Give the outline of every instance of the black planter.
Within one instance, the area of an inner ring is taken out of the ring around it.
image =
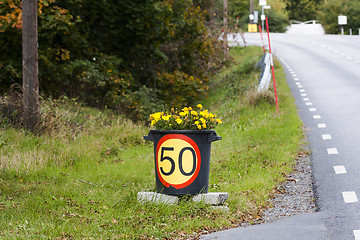
[[[215,130],[150,130],[149,136],[144,136],[144,140],[149,140],[154,142],[154,152],[156,179],[156,186],[157,192],[170,195],[181,195],[192,194],[207,193],[208,189],[210,162],[211,142],[221,140],[221,137],[216,135]]]

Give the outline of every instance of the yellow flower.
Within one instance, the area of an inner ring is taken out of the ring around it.
[[[197,116],[198,115],[197,111],[191,111],[191,115]]]
[[[162,116],[162,119],[166,121],[170,121],[169,120],[171,116],[172,115],[168,115],[166,116]]]
[[[156,121],[157,121],[161,119],[161,115],[164,113],[158,112],[153,114],[152,113],[152,118]]]
[[[175,109],[171,107],[171,111],[162,112],[158,112],[151,114],[149,120],[152,126],[155,126],[160,129],[179,129],[188,128],[188,123],[191,124],[190,129],[196,129],[201,130],[212,129],[218,124],[223,122],[219,118],[218,120],[216,114],[211,113],[200,104],[197,104],[195,108],[190,107],[186,107],[182,108],[179,112]]]

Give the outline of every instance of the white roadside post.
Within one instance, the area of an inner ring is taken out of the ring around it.
[[[264,29],[264,23],[266,16],[265,18],[264,10],[267,9],[271,9],[271,6],[266,5],[266,1],[265,0],[265,5],[262,5],[262,13],[261,17],[262,23],[262,29]]]
[[[262,25],[262,29],[264,32],[264,19],[265,21],[264,9],[263,7],[266,6],[267,3],[266,0],[259,0],[259,5],[262,6],[262,11],[261,17]]]
[[[345,16],[341,14],[338,16],[338,25],[340,25],[341,31],[341,35],[344,35],[344,25],[347,25],[347,16]]]

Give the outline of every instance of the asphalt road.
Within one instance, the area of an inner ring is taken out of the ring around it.
[[[272,239],[303,239],[360,240],[360,180],[360,36],[310,35],[278,34],[270,34],[272,52],[276,55],[284,66],[288,82],[298,107],[300,116],[308,130],[308,136],[312,153],[313,174],[316,198],[319,213],[307,214],[283,219],[277,222],[245,228],[240,228],[204,236],[204,239],[255,239],[259,240]],[[261,44],[260,34],[245,34],[248,44]]]

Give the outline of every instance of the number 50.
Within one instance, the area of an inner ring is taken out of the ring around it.
[[[196,154],[193,148],[189,147],[185,147],[180,150],[178,160],[179,169],[182,175],[183,174],[185,176],[190,176],[195,173],[196,167]],[[175,160],[168,156],[163,156],[165,155],[165,151],[174,151],[174,148],[172,147],[162,147],[161,149],[161,153],[160,162],[167,161],[169,161],[171,165],[170,171],[166,172],[164,170],[161,166],[160,169],[160,170],[163,175],[168,176],[174,173],[176,165]],[[192,158],[193,162],[191,171],[190,172],[186,172],[184,171],[183,162],[183,156],[185,151],[190,151],[192,154]]]

